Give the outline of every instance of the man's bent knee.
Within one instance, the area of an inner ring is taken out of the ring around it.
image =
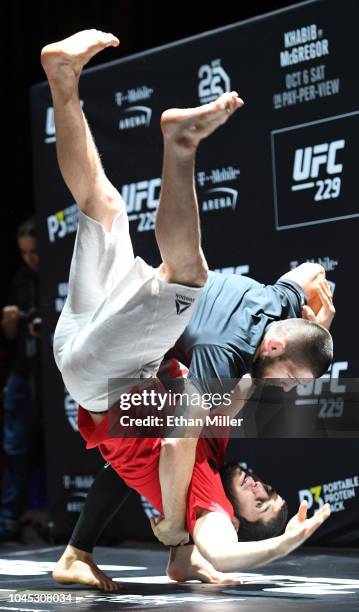
[[[174,283],[196,288],[201,288],[206,284],[208,276],[208,267],[205,261],[201,261],[198,265],[183,265],[174,267],[163,264],[160,270],[160,277],[168,283]]]
[[[102,224],[107,231],[111,231],[113,221],[117,214],[123,210],[126,210],[126,206],[121,197],[115,198],[111,196],[101,194],[97,199],[93,198],[93,196],[78,204],[83,213]]]

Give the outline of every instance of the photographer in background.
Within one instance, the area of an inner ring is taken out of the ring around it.
[[[16,235],[19,251],[24,264],[16,272],[12,281],[8,304],[2,308],[1,326],[3,335],[13,345],[14,358],[4,390],[3,403],[4,408],[3,421],[3,448],[4,458],[0,510],[0,541],[19,539],[21,534],[20,518],[26,508],[28,500],[29,486],[34,450],[38,445],[39,440],[38,435],[41,424],[40,389],[40,346],[41,324],[38,307],[39,302],[38,279],[38,257],[35,220],[31,218],[24,222],[19,228]]]

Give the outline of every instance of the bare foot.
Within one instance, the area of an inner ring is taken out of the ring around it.
[[[234,112],[244,104],[243,100],[239,98],[237,92],[223,93],[218,99],[213,102],[198,107],[187,109],[170,109],[164,112],[161,117],[161,126],[164,137],[165,143],[175,148],[178,152],[195,151],[200,141],[205,138],[213,132],[221,125],[225,123]]]
[[[192,545],[186,545],[186,546],[171,548],[170,556],[167,568],[167,576],[173,580],[180,582],[184,582],[190,580],[198,580],[205,583],[221,585],[237,585],[242,583],[238,580],[235,580],[230,574],[219,572],[201,555],[196,547]]]
[[[114,581],[98,568],[93,559],[92,554],[80,550],[74,547],[69,545],[53,570],[52,576],[55,581],[61,584],[71,584],[76,583],[91,586],[106,591],[117,591],[124,588],[122,584]]]
[[[109,46],[119,46],[119,39],[110,33],[105,33],[96,29],[92,29],[79,32],[61,41],[47,45],[41,50],[41,61],[50,83],[54,81],[61,81],[72,78],[78,81],[83,66],[88,63],[91,58],[100,51]]]

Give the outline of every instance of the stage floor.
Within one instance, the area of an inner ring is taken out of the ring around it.
[[[126,584],[126,590],[112,594],[77,586],[60,587],[52,581],[51,570],[64,547],[33,548],[2,546],[0,550],[0,610],[42,611],[67,610],[112,612],[120,609],[129,610],[155,609],[161,612],[180,610],[224,612],[236,611],[247,612],[257,611],[276,612],[292,610],[336,612],[359,610],[359,554],[356,550],[330,549],[304,549],[257,571],[241,573],[243,584],[239,586],[221,586],[192,583],[178,584],[171,581],[165,576],[167,554],[165,550],[135,547],[97,548],[96,559],[102,569],[111,576]],[[53,600],[62,596],[67,600],[63,603],[46,602],[47,595]]]

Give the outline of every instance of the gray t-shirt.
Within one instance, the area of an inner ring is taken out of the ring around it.
[[[209,379],[238,379],[251,370],[254,354],[268,327],[272,322],[290,318],[300,318],[303,306],[306,302],[305,292],[296,282],[281,278],[273,285],[264,285],[246,276],[221,274],[216,272],[209,272],[208,279],[191,319],[184,332],[170,352],[170,356],[174,356],[189,368],[189,378],[204,382],[201,387],[209,391],[205,381]]]

